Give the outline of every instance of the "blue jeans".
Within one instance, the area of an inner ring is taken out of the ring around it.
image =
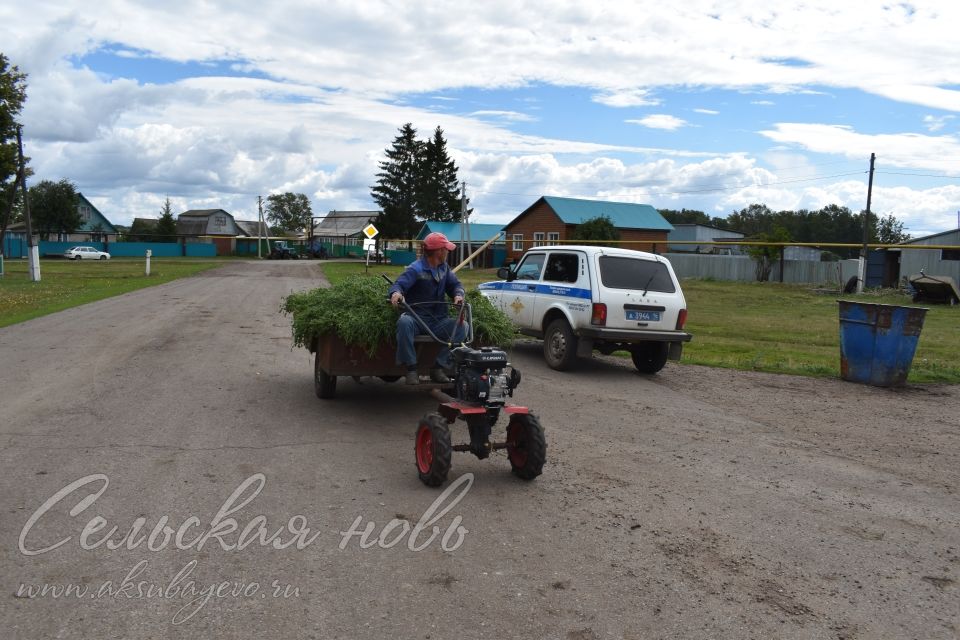
[[[417,364],[417,360],[414,342],[414,337],[421,334],[426,335],[426,331],[410,314],[404,313],[398,318],[396,331],[397,349],[397,364],[408,367]],[[439,339],[455,343],[459,343],[464,339],[468,325],[465,321],[460,327],[456,327],[457,318],[445,317],[439,318],[424,314],[419,315]],[[448,368],[452,365],[449,348],[444,346],[438,354],[436,361],[436,367]]]

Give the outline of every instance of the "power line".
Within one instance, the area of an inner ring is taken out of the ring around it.
[[[960,179],[960,176],[955,176],[940,174],[911,173],[905,172],[879,171],[875,171],[876,174],[896,175],[918,177],[943,178],[948,179]]]

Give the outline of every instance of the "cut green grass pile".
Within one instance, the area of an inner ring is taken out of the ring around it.
[[[0,278],[0,327],[6,326],[116,295],[190,276],[222,264],[215,259],[152,258],[151,263],[151,275],[146,277],[144,259],[121,259],[102,261],[40,260],[41,281],[36,283],[29,280],[27,260],[8,260],[4,262],[5,275]]]
[[[838,299],[906,306],[923,306],[929,308],[908,379],[911,383],[960,383],[960,306],[914,304],[904,293],[888,290],[858,295],[818,295],[813,286],[772,283],[751,283],[688,279],[681,283],[687,301],[689,313],[687,329],[695,338],[684,346],[682,362],[727,368],[823,377],[840,377],[839,318]],[[352,274],[363,273],[364,267],[359,263],[324,263],[324,271],[332,282]],[[478,283],[497,279],[494,269],[457,272],[466,289],[474,288]],[[370,276],[385,272],[392,278],[402,272],[403,266],[370,266]]]
[[[284,300],[281,310],[292,315],[293,340],[296,346],[308,346],[314,337],[328,333],[336,333],[345,343],[362,347],[372,356],[382,343],[395,343],[395,333],[398,314],[387,301],[388,284],[380,275],[360,274],[336,278],[329,288],[319,288],[311,291],[291,294]],[[472,307],[475,344],[509,346],[512,342],[514,332],[511,321],[476,290],[467,291],[467,300]]]

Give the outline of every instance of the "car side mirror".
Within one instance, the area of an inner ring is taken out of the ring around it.
[[[497,271],[497,277],[502,280],[511,281],[516,278],[516,273],[510,269],[506,267],[500,267]]]

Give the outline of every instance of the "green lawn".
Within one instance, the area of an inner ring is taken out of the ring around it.
[[[684,280],[682,285],[689,309],[687,328],[695,337],[685,346],[682,362],[729,368],[814,376],[839,377],[839,326],[837,296],[817,295],[810,286],[773,283],[751,283],[698,280]],[[910,382],[935,382],[960,383],[960,306],[928,305],[929,309],[909,377]],[[350,275],[364,272],[363,263],[323,263],[328,280],[335,283]],[[889,291],[881,295],[842,296],[843,299],[916,307],[907,296]],[[467,287],[496,278],[495,270],[462,271],[457,274]],[[372,277],[384,273],[393,278],[403,270],[401,266],[371,265],[368,272]]]
[[[687,328],[695,337],[684,349],[683,362],[741,369],[820,376],[839,376],[839,328],[837,296],[817,295],[808,286],[773,283],[745,283],[687,280],[681,283],[688,303],[689,314]],[[928,310],[909,378],[910,382],[960,382],[960,306],[928,305]],[[916,307],[906,295],[885,291],[883,295],[843,295],[841,299]]]
[[[144,258],[117,258],[107,261],[72,261],[53,259],[40,259],[41,282],[30,282],[26,260],[8,260],[4,262],[5,275],[0,278],[0,327],[6,326],[83,304],[192,275],[224,263],[218,259],[151,258],[151,276],[145,276]]]

